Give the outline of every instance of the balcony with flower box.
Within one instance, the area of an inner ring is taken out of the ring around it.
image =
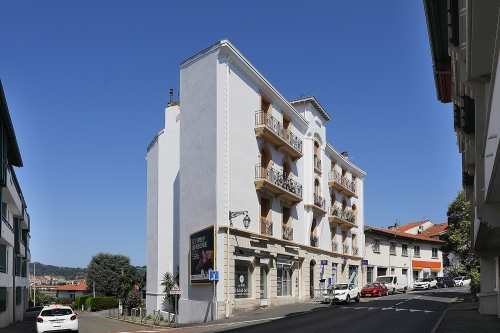
[[[291,201],[294,205],[302,201],[302,185],[291,179],[284,179],[283,175],[284,174],[270,167],[264,168],[259,164],[255,166],[255,178],[254,182],[257,190],[266,190],[272,193],[274,193],[277,198],[282,198]]]
[[[330,222],[338,224],[340,226],[344,226],[348,228],[356,227],[356,217],[351,209],[342,209],[342,207],[336,206],[331,206],[328,218]]]
[[[271,236],[273,235],[273,225],[272,221],[269,221],[262,217],[261,216],[260,222],[261,220],[260,229],[261,234]]]
[[[286,240],[293,241],[293,228],[291,227],[283,226],[282,229],[282,238]]]
[[[318,156],[314,155],[314,167],[315,171],[321,174],[322,173],[321,168],[321,160]]]
[[[318,247],[319,245],[319,237],[317,236],[311,235],[310,238],[310,246],[314,247]]]
[[[356,194],[356,187],[355,182],[352,181],[343,176],[338,172],[334,170],[329,172],[329,176],[328,185],[329,187],[333,187],[339,191],[339,192],[344,194],[349,197],[355,196]]]
[[[255,125],[254,129],[257,137],[261,137],[275,145],[277,150],[280,150],[291,157],[293,161],[295,161],[302,157],[302,141],[296,136],[288,130],[283,127],[282,123],[266,112],[262,111],[257,111],[255,114]]]
[[[303,206],[313,208],[314,212],[318,214],[326,214],[327,212],[325,199],[320,196],[316,194],[313,194],[313,204],[306,204]]]

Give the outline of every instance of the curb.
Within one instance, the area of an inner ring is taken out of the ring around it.
[[[448,308],[445,310],[441,316],[431,332],[431,333],[435,333],[437,330],[442,321],[448,310],[451,305],[451,303],[453,303],[457,301],[458,297],[454,297],[449,304]]]

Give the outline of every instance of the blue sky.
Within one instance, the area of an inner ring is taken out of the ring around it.
[[[302,94],[314,95],[333,118],[327,125],[328,140],[338,151],[349,151],[351,161],[368,173],[365,183],[365,224],[386,227],[398,219],[403,223],[428,219],[437,223],[445,222],[447,207],[461,187],[460,159],[453,130],[451,106],[439,103],[436,98],[428,38],[422,1],[74,1],[0,1],[2,16],[0,23],[0,74],[25,167],[16,170],[31,216],[31,245],[32,261],[68,267],[87,267],[92,255],[101,252],[119,253],[129,256],[133,265],[146,265],[146,147],[163,125],[169,87],[179,91],[179,63],[217,40],[228,38],[288,100],[296,99]]]

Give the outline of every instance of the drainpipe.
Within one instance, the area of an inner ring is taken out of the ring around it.
[[[229,225],[227,229],[227,234],[226,239],[227,237],[226,252],[226,312],[225,314],[226,320],[229,316],[229,312],[230,314],[229,307],[230,304],[229,299]]]

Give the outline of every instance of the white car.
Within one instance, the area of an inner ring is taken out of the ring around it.
[[[433,288],[437,289],[437,281],[433,278],[424,278],[414,282],[413,287],[413,289],[429,289]]]
[[[360,292],[358,287],[351,283],[342,283],[338,284],[335,284],[329,287],[327,291],[327,295],[323,298],[325,302],[332,302],[337,303],[344,302],[349,304],[351,300],[355,300],[356,302],[360,302]]]
[[[460,276],[453,279],[455,286],[460,286],[469,285],[471,281],[470,278],[469,278],[465,276]]]
[[[50,306],[44,307],[36,319],[36,323],[37,333],[52,331],[69,330],[76,332],[78,331],[78,320],[77,316],[69,306]]]

